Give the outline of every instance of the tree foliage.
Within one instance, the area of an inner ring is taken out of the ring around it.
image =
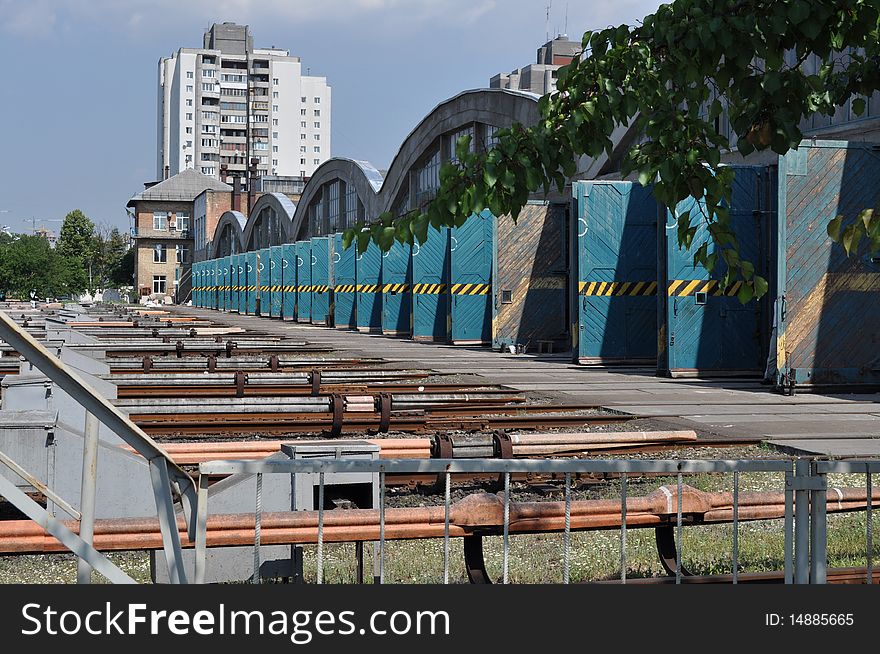
[[[114,285],[130,285],[132,280],[134,257],[127,238],[116,228],[103,232],[96,230],[94,223],[78,209],[67,213],[55,249],[43,236],[0,234],[0,289],[13,296],[26,299],[30,290],[35,289],[42,298],[76,294]],[[89,289],[89,269],[91,269],[92,284]]]
[[[780,154],[798,146],[803,136],[798,126],[802,118],[815,113],[831,115],[854,96],[853,111],[864,111],[864,98],[880,87],[880,36],[877,0],[675,0],[635,26],[622,25],[583,34],[584,55],[559,70],[557,92],[540,98],[540,121],[527,129],[519,124],[496,132],[497,145],[487,151],[471,151],[466,138],[458,143],[457,162],[442,165],[440,187],[433,200],[402,215],[384,213],[373,225],[360,224],[345,232],[346,247],[356,240],[361,252],[373,241],[386,251],[394,241],[424,243],[430,227],[456,226],[487,207],[498,217],[509,213],[515,220],[532,193],[563,187],[576,170],[575,161],[581,156],[612,155],[614,128],[632,124],[643,137],[624,154],[621,173],[636,175],[677,218],[679,245],[689,248],[702,220],[716,248],[699,247],[693,261],[711,271],[723,261],[725,285],[738,278],[743,280],[742,302],[766,293],[767,281],[755,274],[753,263],[742,260],[725,203],[730,202],[733,171],[719,164],[725,150],[745,154],[768,149]],[[851,253],[862,243],[876,252],[880,247],[880,215],[868,210],[848,226],[837,217],[827,229]],[[717,131],[714,120],[726,111],[735,137],[734,143]],[[699,201],[700,215],[676,211],[677,205],[691,196]],[[815,70],[805,65],[813,58],[819,62]]]

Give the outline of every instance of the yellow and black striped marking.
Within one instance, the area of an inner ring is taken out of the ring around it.
[[[491,284],[453,284],[451,288],[452,295],[486,295],[490,292]]]
[[[322,293],[327,292],[331,289],[328,285],[315,285],[311,286],[311,292],[316,293]]]
[[[382,286],[375,284],[362,284],[356,286],[356,291],[360,293],[377,293],[381,292]]]
[[[657,292],[657,281],[643,281],[625,282],[621,281],[603,282],[586,282],[580,281],[579,286],[580,294],[587,296],[654,296]]]
[[[732,283],[726,290],[722,288],[719,280],[673,280],[668,283],[667,292],[668,297],[684,297],[692,295],[696,293],[704,293],[714,296],[736,296],[742,286],[743,282],[739,281]]]
[[[447,284],[415,284],[413,287],[413,293],[420,294],[440,294],[446,292]]]
[[[297,287],[292,285],[282,286],[283,292],[288,293],[297,291]]]
[[[336,293],[354,293],[356,290],[356,285],[350,284],[344,284],[342,285],[338,285],[333,288]]]
[[[400,293],[405,292],[409,290],[409,284],[399,284],[385,284],[382,288],[383,293]]]

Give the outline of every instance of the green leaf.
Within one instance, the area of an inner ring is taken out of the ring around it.
[[[741,268],[742,274],[745,280],[749,280],[753,278],[754,272],[754,266],[751,262],[747,261],[741,261]]]
[[[856,224],[852,224],[844,229],[841,240],[848,256],[858,249],[858,244],[862,236],[862,232]]]
[[[643,170],[639,172],[639,178],[638,176],[639,181],[642,186],[647,186],[651,183],[652,175],[649,170]]]
[[[810,14],[810,4],[804,0],[794,0],[789,7],[789,18],[793,24],[797,25],[807,19]]]
[[[737,297],[741,304],[745,305],[753,298],[755,294],[752,286],[749,282],[744,282],[737,293]]]
[[[754,287],[754,293],[756,298],[760,298],[766,294],[769,288],[767,280],[761,276],[757,275],[753,279]]]
[[[838,215],[837,217],[831,220],[828,224],[827,228],[827,232],[829,236],[833,241],[838,242],[840,241],[840,234],[843,217],[842,215]]]
[[[866,233],[871,231],[871,224],[873,219],[874,213],[874,209],[865,209],[860,212],[858,217],[864,225]]]
[[[864,112],[866,107],[866,101],[862,98],[853,98],[851,106],[852,110],[857,116],[861,116]]]

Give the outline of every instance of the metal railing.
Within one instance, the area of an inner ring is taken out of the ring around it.
[[[166,452],[107,399],[102,396],[74,371],[18,325],[5,312],[0,312],[0,338],[45,375],[85,409],[82,486],[79,512],[0,451],[0,462],[80,522],[78,535],[72,531],[8,479],[0,474],[0,495],[71,550],[79,558],[77,578],[80,583],[89,583],[92,567],[113,583],[134,583],[132,579],[92,546],[97,469],[98,434],[99,422],[105,425],[148,461],[165,556],[172,583],[187,583],[174,505],[176,497],[181,500],[190,536],[194,531],[195,485],[191,477],[174,463]]]
[[[287,474],[310,473],[319,475],[318,494],[323,497],[326,475],[334,473],[379,473],[378,582],[385,581],[386,518],[385,474],[440,475],[444,481],[443,582],[449,583],[450,487],[452,474],[499,474],[503,480],[502,582],[509,583],[511,475],[521,473],[564,477],[563,582],[570,582],[572,515],[571,483],[573,475],[586,474],[620,475],[620,581],[627,582],[627,481],[629,475],[671,475],[677,479],[677,491],[674,495],[663,486],[669,503],[674,496],[678,503],[668,513],[675,516],[674,572],[676,583],[682,582],[683,479],[685,475],[716,473],[733,473],[733,534],[731,546],[732,583],[738,583],[739,553],[739,490],[741,473],[784,473],[785,481],[784,545],[785,583],[808,583],[810,566],[807,546],[800,542],[801,533],[810,522],[801,501],[795,508],[794,493],[811,484],[810,466],[799,463],[794,472],[791,460],[608,460],[446,459],[412,460],[269,459],[254,461],[211,461],[200,464],[195,541],[195,583],[201,583],[205,580],[208,530],[208,478],[212,475],[256,475],[257,491],[254,525],[254,583],[259,581],[261,514],[260,490],[263,474]],[[319,501],[317,512],[317,577],[319,584],[323,580],[324,504]],[[800,571],[806,565],[808,579],[791,574],[794,569]],[[825,580],[818,568],[813,576],[818,584]],[[482,545],[478,556],[482,558]]]

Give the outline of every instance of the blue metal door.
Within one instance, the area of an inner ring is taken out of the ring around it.
[[[237,255],[232,255],[229,257],[230,281],[230,292],[229,311],[238,311],[238,299],[239,297]]]
[[[400,336],[409,336],[412,332],[412,247],[408,244],[402,244],[395,240],[390,250],[383,254],[382,269],[382,292],[381,296],[383,308],[382,326],[385,334]]]
[[[376,244],[371,241],[366,251],[362,254],[357,255],[356,270],[357,300],[357,326],[360,331],[373,332],[380,332],[382,328],[382,299],[381,290],[383,259],[381,251]]]
[[[776,251],[779,285],[775,307],[776,322],[779,326],[768,368],[772,379],[780,386],[851,387],[880,386],[880,255],[872,253],[863,245],[849,257],[842,246],[831,241],[826,232],[828,222],[842,215],[844,228],[859,219],[860,211],[877,206],[877,188],[880,177],[879,145],[873,142],[803,141],[799,148],[779,158],[779,207],[778,246]]]
[[[333,319],[330,313],[330,275],[331,269],[330,264],[331,260],[330,241],[329,237],[312,237],[311,242],[311,272],[312,294],[311,322],[314,324],[329,325]]]
[[[301,241],[296,243],[297,271],[297,307],[296,318],[298,322],[311,322],[311,308],[312,304],[311,299],[312,284],[311,277],[311,260],[312,258],[310,241]]]
[[[462,226],[453,228],[450,237],[451,289],[451,337],[453,343],[468,344],[490,343],[491,339],[491,288],[493,241],[493,225],[494,217],[490,211],[484,210],[480,215],[472,215]]]
[[[577,356],[580,363],[653,363],[657,353],[657,230],[658,206],[649,189],[630,182],[576,182],[573,187],[577,220],[572,222],[577,231],[577,276],[578,301]]]
[[[223,287],[224,283],[223,266],[222,257],[214,260],[213,264],[214,274],[214,291],[212,300],[214,310],[223,310]]]
[[[270,252],[268,248],[257,250],[257,297],[258,315],[263,316],[268,316],[270,312],[271,297],[270,290],[271,277],[270,268]]]
[[[290,320],[295,319],[297,272],[296,259],[295,244],[291,243],[282,245],[282,316],[286,320]]]
[[[256,251],[246,253],[246,273],[247,295],[246,301],[247,303],[247,315],[256,315],[257,283],[258,257]]]
[[[195,308],[200,306],[200,263],[194,263],[191,270],[193,290],[192,291],[192,304]]]
[[[282,313],[282,276],[283,272],[282,267],[282,246],[272,246],[270,249],[270,276],[271,308],[270,313],[271,317],[281,317]]]
[[[345,329],[357,329],[357,317],[356,286],[357,282],[356,267],[356,242],[347,249],[343,249],[342,233],[334,234],[333,275],[334,320],[336,328]]]
[[[658,358],[659,371],[675,376],[692,375],[759,374],[763,372],[766,360],[766,331],[762,327],[768,320],[767,298],[742,305],[736,296],[743,283],[738,280],[725,289],[720,283],[727,266],[720,257],[712,273],[693,263],[693,253],[705,242],[710,255],[716,250],[703,220],[700,203],[690,197],[676,207],[676,216],[688,210],[698,227],[691,249],[679,249],[675,216],[668,214],[660,237],[666,265],[661,265],[661,286],[667,290],[661,300],[661,332],[665,345]],[[775,204],[775,191],[770,182],[769,170],[764,167],[734,166],[735,178],[729,210],[732,228],[738,241],[740,257],[756,265],[756,273],[769,279],[768,258],[772,208]]]
[[[246,274],[247,267],[246,254],[238,254],[236,257],[236,263],[238,278],[239,289],[238,300],[238,312],[242,315],[246,315],[247,305],[247,272]]]
[[[413,339],[444,342],[448,341],[449,325],[449,250],[450,230],[444,227],[439,231],[430,229],[425,245],[414,244],[412,254],[413,288]]]

